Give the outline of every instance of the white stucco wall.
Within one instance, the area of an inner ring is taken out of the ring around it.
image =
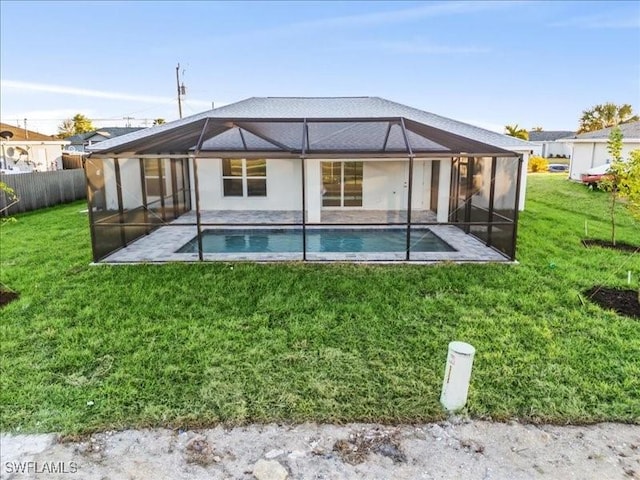
[[[199,159],[198,164],[198,172],[200,192],[200,206],[202,210],[296,210],[301,208],[301,165],[299,160],[267,159],[267,197],[227,197],[223,195],[222,168],[221,159]],[[393,160],[371,159],[363,162],[363,207],[351,207],[357,209],[384,210],[405,210],[408,199],[408,160]],[[306,187],[307,221],[312,222],[320,222],[320,212],[322,208],[321,159],[306,159]],[[431,160],[414,160],[412,209],[428,209],[430,198]],[[440,189],[440,195],[447,198],[438,202],[445,210],[448,206],[450,165],[450,159],[441,159],[441,179],[445,182]],[[191,168],[191,185],[195,186],[193,175],[194,168]],[[195,194],[192,194],[192,201],[195,208]]]
[[[607,142],[574,142],[570,165],[570,178],[574,180],[580,180],[580,175],[590,169],[610,162],[610,155],[607,150]],[[640,149],[640,142],[623,143],[622,155],[623,159],[627,159],[631,151]]]
[[[116,182],[114,162],[113,159],[103,159],[103,173],[105,189],[105,202],[107,210],[117,210],[118,206]]]
[[[142,206],[142,195],[141,190],[139,160],[135,158],[128,159],[120,158],[119,161],[121,185],[121,190],[124,209],[133,209]],[[103,163],[104,167],[105,194],[106,202],[106,208],[109,210],[118,210],[118,202],[116,184],[115,166],[113,160],[109,159],[105,159]]]
[[[552,154],[555,158],[558,155],[565,155],[568,159],[571,154],[571,147],[567,144],[553,141],[551,142],[543,142],[542,149],[542,155],[546,158],[551,158]]]
[[[199,159],[198,166],[200,193],[200,209],[205,210],[297,210],[301,208],[301,164],[299,160],[267,159],[267,197],[227,197],[223,196],[222,175],[222,165],[220,159]],[[408,160],[397,160],[365,159],[363,166],[363,207],[352,207],[352,209],[389,210],[405,210],[408,199]],[[321,159],[307,159],[306,164],[306,188],[307,222],[319,222],[322,208],[321,179]],[[431,160],[416,159],[414,163],[414,169],[412,199],[412,210],[429,210],[430,204]],[[437,219],[441,222],[448,222],[451,167],[451,160],[443,157],[440,161],[438,204]],[[523,168],[521,177],[520,210],[524,209],[524,198],[526,190],[526,168]],[[525,163],[528,161],[529,151],[522,152]],[[192,169],[191,186],[195,186]],[[195,194],[191,199],[195,209]]]
[[[119,163],[122,189],[123,207],[125,209],[133,209],[142,206],[143,203],[141,187],[141,181],[139,159],[135,158],[127,159],[120,158]]]
[[[527,167],[529,159],[531,155],[530,150],[520,150],[522,151],[515,150],[516,152],[521,154],[523,157],[522,167],[521,171],[519,205],[518,211],[525,211],[525,205],[527,182]]]
[[[300,160],[267,159],[267,197],[225,197],[223,193],[222,168],[222,163],[220,159],[198,159],[198,173],[200,193],[200,210],[300,210],[302,201],[301,174],[301,164]],[[195,197],[192,202],[195,208]]]

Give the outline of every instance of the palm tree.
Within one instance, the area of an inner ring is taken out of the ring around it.
[[[510,136],[524,140],[528,140],[529,136],[527,130],[519,127],[516,123],[515,125],[505,125],[505,134]]]
[[[633,115],[632,106],[628,104],[619,105],[610,102],[596,105],[590,109],[584,111],[580,119],[580,124],[578,133],[585,133],[610,127],[614,127],[620,124],[627,123],[640,120],[637,115]]]

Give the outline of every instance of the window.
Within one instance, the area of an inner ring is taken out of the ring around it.
[[[322,162],[323,202],[323,207],[362,207],[362,194],[363,162]]]
[[[241,197],[252,196],[266,196],[266,160],[262,159],[249,160],[245,159],[222,159],[223,175],[223,188],[224,196],[237,196]]]
[[[144,161],[144,171],[147,197],[160,197],[162,194],[162,183],[164,175],[164,166],[161,159],[148,159]]]

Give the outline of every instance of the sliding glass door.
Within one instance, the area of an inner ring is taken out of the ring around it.
[[[327,161],[321,163],[322,166],[323,198],[322,207],[362,207],[362,199],[363,162],[359,161]]]

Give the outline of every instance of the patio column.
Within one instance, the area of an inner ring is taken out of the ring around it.
[[[321,206],[322,202],[321,185],[322,187],[321,177],[320,160],[316,159],[307,159],[303,161],[306,165],[306,197],[307,221],[310,223],[321,223]]]
[[[448,222],[449,218],[449,213],[451,182],[451,176],[452,158],[447,159],[441,159],[440,164],[438,198],[437,222],[444,223]]]

